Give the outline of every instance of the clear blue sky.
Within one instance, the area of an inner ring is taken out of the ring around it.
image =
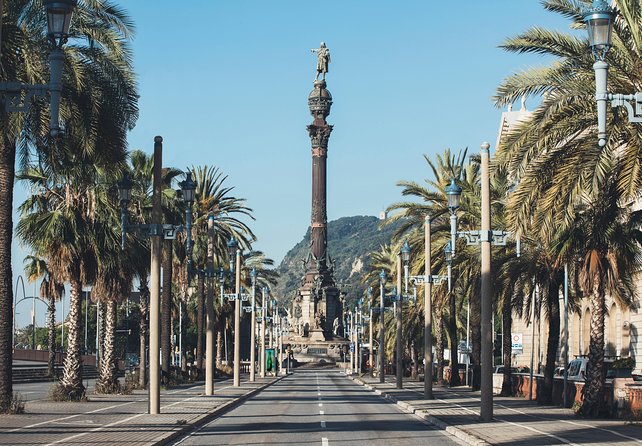
[[[154,135],[164,136],[164,164],[181,168],[202,164],[216,165],[226,173],[236,196],[246,198],[257,220],[251,224],[259,239],[255,246],[277,262],[304,236],[310,221],[311,169],[310,141],[305,127],[312,122],[306,102],[315,74],[316,56],[309,51],[325,41],[333,58],[326,81],[335,101],[328,122],[335,126],[329,144],[328,173],[328,220],[355,215],[374,215],[401,198],[397,180],[421,180],[429,175],[422,155],[440,153],[444,148],[478,150],[481,141],[495,142],[501,113],[490,100],[500,80],[513,72],[547,62],[537,56],[507,54],[497,47],[504,39],[534,26],[569,30],[569,22],[543,9],[537,0],[505,0],[444,2],[424,1],[280,1],[208,0],[168,1],[119,0],[137,26],[133,47],[140,90],[140,119],[129,137],[129,148],[152,152]],[[22,273],[23,249],[14,249],[14,277]],[[28,323],[29,304],[21,304],[18,326]],[[38,325],[44,324],[44,305],[38,304]],[[26,193],[17,187],[15,205],[21,203]]]

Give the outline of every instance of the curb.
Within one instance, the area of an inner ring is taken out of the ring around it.
[[[233,400],[227,402],[207,412],[200,418],[195,421],[195,422],[173,432],[167,437],[152,444],[155,446],[163,446],[189,433],[206,424],[237,407],[242,403],[274,384],[286,377],[287,376],[278,376],[271,381]]]
[[[450,425],[439,418],[426,413],[419,409],[404,401],[400,401],[395,397],[368,384],[359,378],[345,375],[354,382],[361,385],[367,389],[372,391],[376,394],[389,401],[394,403],[406,413],[413,414],[417,416],[440,429],[445,431],[468,444],[472,446],[490,446],[491,444],[480,438],[474,435],[469,433],[458,427]]]

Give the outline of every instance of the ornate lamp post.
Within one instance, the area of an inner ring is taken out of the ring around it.
[[[368,307],[369,313],[368,317],[369,329],[369,356],[368,360],[370,369],[371,376],[374,376],[374,360],[373,327],[373,306],[372,291],[372,287],[367,287]]]
[[[379,373],[380,383],[385,383],[385,354],[384,341],[385,343],[384,335],[385,335],[384,331],[385,301],[385,285],[387,281],[387,275],[384,269],[382,269],[379,275],[380,287],[380,305],[379,310],[380,316],[379,339],[379,363],[380,369]]]
[[[241,252],[238,246],[238,243],[233,236],[227,244],[230,261],[230,269],[235,272],[235,293],[236,297],[235,302],[234,338],[234,361],[233,365],[234,375],[234,387],[240,387],[240,314],[241,310],[240,287]]]
[[[162,136],[155,137],[152,206],[152,224],[129,224],[127,217],[127,208],[132,196],[132,184],[126,174],[118,184],[118,196],[121,208],[121,249],[125,248],[126,235],[127,231],[136,231],[148,235],[151,240],[150,294],[149,321],[150,338],[149,345],[149,366],[150,370],[149,387],[149,414],[160,414],[160,358],[159,354],[160,326],[160,295],[161,239],[174,239],[177,231],[184,227],[161,223],[162,213],[161,204],[162,182]],[[191,208],[194,198],[194,191],[196,187],[188,174],[187,179],[181,183],[181,195],[187,206],[186,215],[186,226],[188,245],[191,250]]]
[[[596,95],[598,118],[598,143],[600,147],[606,146],[606,122],[607,100],[611,101],[611,107],[624,106],[627,110],[629,123],[642,123],[642,92],[631,94],[612,94],[608,92],[608,70],[609,66],[605,59],[607,54],[611,47],[611,37],[613,24],[616,14],[612,7],[604,0],[594,0],[591,8],[587,9],[584,14],[584,20],[587,26],[590,47],[596,61],[593,66],[596,80]],[[631,101],[636,104],[634,109]]]
[[[262,297],[261,314],[262,312],[261,318],[260,349],[261,347],[260,356],[261,365],[260,368],[260,377],[264,378],[266,374],[265,366],[266,358],[266,351],[265,353],[266,346],[265,344],[266,340],[267,318],[267,307],[269,299],[269,289],[266,285],[263,289]]]
[[[251,281],[252,285],[251,304],[251,324],[250,347],[250,381],[253,382],[255,381],[255,373],[256,351],[256,344],[255,340],[256,336],[256,330],[255,326],[256,324],[256,314],[255,310],[256,304],[256,286],[257,272],[255,268],[252,268],[250,272]]]
[[[490,231],[490,192],[489,169],[489,144],[485,142],[481,146],[481,231],[465,231],[457,232],[457,222],[456,211],[460,205],[461,188],[457,186],[453,178],[445,191],[448,198],[448,206],[451,212],[451,247],[445,251],[446,259],[452,261],[455,255],[456,239],[458,235],[467,238],[468,244],[474,245],[481,244],[481,329],[482,333],[481,348],[481,421],[491,421],[493,417],[493,389],[492,376],[493,358],[492,351],[493,347],[492,334],[492,299],[491,264],[491,241],[498,245],[505,245],[508,233],[504,231]],[[449,263],[449,277],[451,267]],[[451,287],[449,278],[449,291]]]
[[[50,80],[48,84],[34,85],[17,82],[0,82],[0,92],[6,99],[3,103],[6,112],[28,112],[31,100],[35,96],[43,96],[49,93],[50,99],[50,135],[54,137],[60,135],[59,118],[59,110],[62,87],[62,73],[64,58],[62,48],[69,38],[69,30],[73,13],[77,3],[77,0],[44,0],[43,2],[47,15],[48,38],[52,47],[49,58],[50,68]]]

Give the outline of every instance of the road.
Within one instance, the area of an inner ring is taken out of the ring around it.
[[[240,406],[201,428],[187,437],[177,441],[175,445],[281,445],[349,445],[388,446],[392,443],[396,446],[425,445],[458,445],[463,444],[441,430],[437,430],[418,417],[401,412],[396,406],[349,380],[335,369],[306,369],[296,371],[291,375],[252,398]]]
[[[17,383],[13,384],[13,391],[20,394],[25,401],[37,401],[47,399],[50,388],[55,382],[47,381],[45,382],[23,383]],[[87,393],[90,394],[94,392],[95,379],[88,380],[82,380],[87,389]]]

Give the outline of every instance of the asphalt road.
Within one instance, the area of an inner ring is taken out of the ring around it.
[[[193,445],[351,445],[386,446],[427,445],[458,445],[463,444],[443,431],[437,430],[419,418],[402,412],[394,405],[351,381],[337,371],[325,369],[313,370],[300,370],[260,393],[243,404],[173,444],[182,446]]]

